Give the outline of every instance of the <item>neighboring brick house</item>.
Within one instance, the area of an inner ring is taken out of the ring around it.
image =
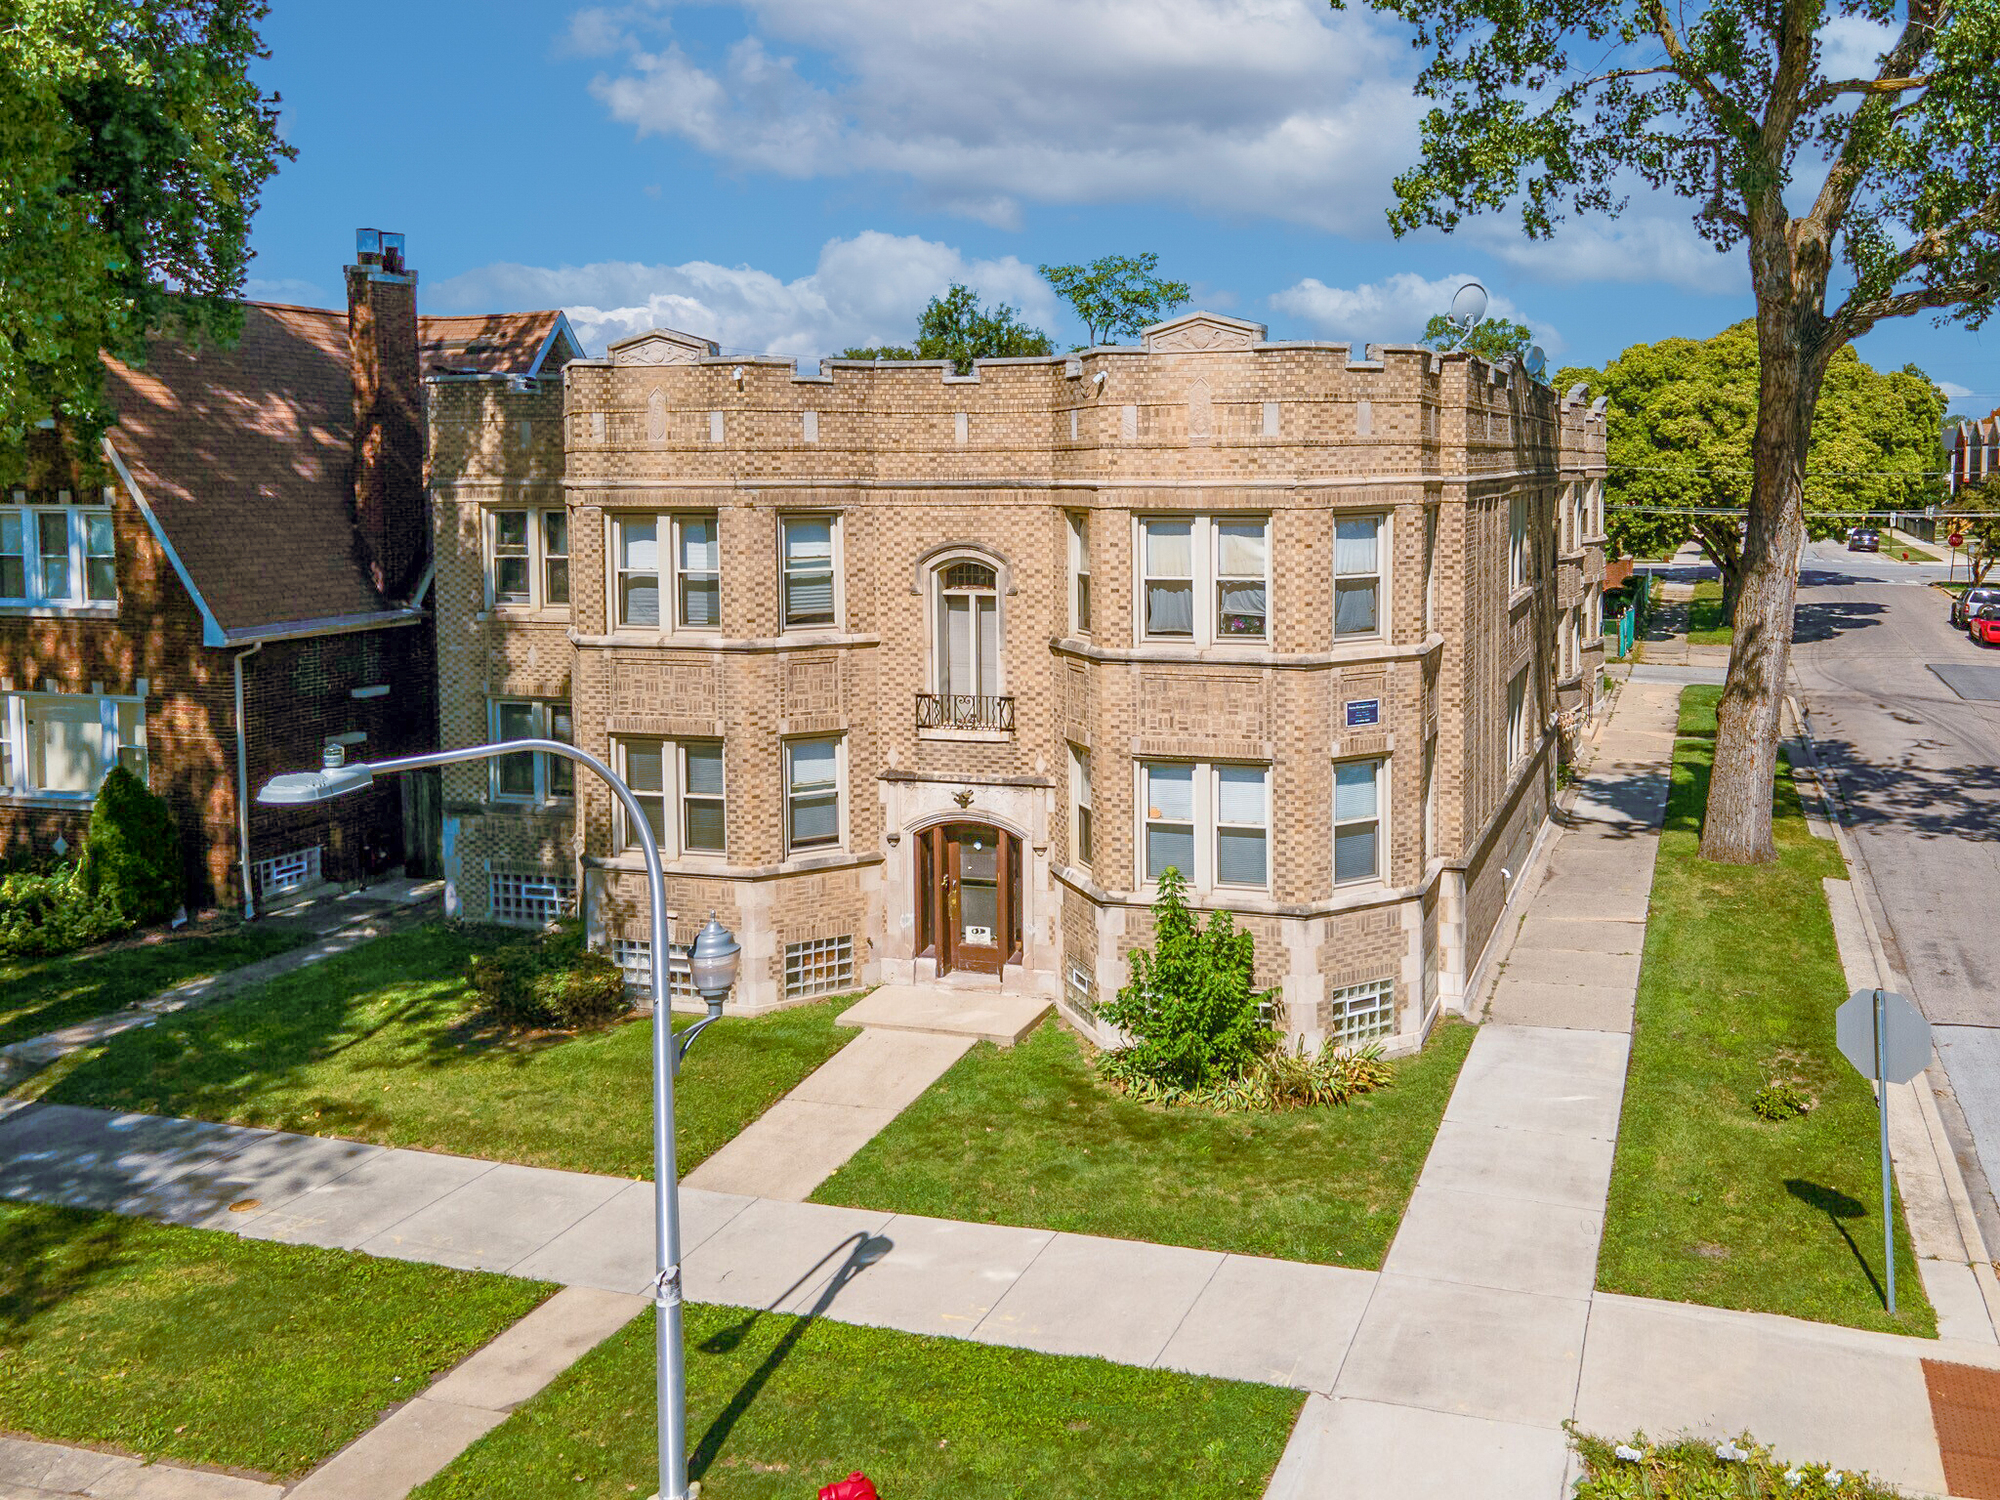
[[[429,520],[423,486],[422,363],[533,370],[576,349],[559,313],[420,320],[397,235],[374,238],[346,271],[347,310],[246,303],[243,337],[228,350],[155,340],[143,371],[107,360],[109,396],[120,417],[103,444],[110,483],[86,495],[50,432],[39,442],[29,472],[0,489],[0,850],[13,855],[81,844],[95,787],[114,760],[128,763],[173,805],[182,831],[190,904],[258,905],[317,881],[366,878],[434,846],[435,800],[393,780],[319,809],[259,808],[253,794],[273,774],[316,766],[330,741],[374,759],[436,744]]]
[[[1949,491],[1954,494],[1961,488],[1984,483],[2000,469],[2000,408],[1986,418],[1963,422],[1945,431],[1943,437],[1949,464]]]
[[[1551,804],[1560,725],[1590,709],[1600,675],[1603,418],[1504,367],[1415,347],[1266,342],[1262,326],[1197,312],[1148,329],[1140,347],[949,366],[835,361],[807,374],[780,360],[719,358],[713,343],[662,329],[566,367],[562,385],[443,378],[431,382],[444,738],[556,732],[612,762],[647,802],[665,852],[677,941],[715,909],[745,945],[734,1007],[754,1011],[883,979],[1017,987],[1055,996],[1076,1020],[1124,981],[1128,949],[1147,942],[1156,872],[1170,862],[1190,874],[1201,906],[1237,912],[1292,1034],[1415,1045],[1442,1005],[1460,1004]],[[582,895],[592,931],[637,970],[651,941],[638,855],[603,789],[525,757],[510,771],[447,773],[447,875],[465,915],[535,921]]]

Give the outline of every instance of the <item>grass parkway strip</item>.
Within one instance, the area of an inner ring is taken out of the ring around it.
[[[106,1446],[150,1458],[246,1470],[283,1480],[301,1475],[374,1425],[385,1408],[420,1393],[433,1379],[527,1313],[554,1289],[543,1283],[159,1225],[114,1214],[0,1203],[0,1430],[49,1441]]]
[[[1040,1228],[1368,1269],[1378,1268],[1405,1209],[1475,1031],[1455,1022],[1439,1026],[1422,1053],[1397,1063],[1391,1085],[1346,1104],[1274,1114],[1230,1114],[1142,1105],[1112,1091],[1094,1076],[1086,1046],[1075,1033],[1051,1021],[1010,1050],[980,1044],[815,1192],[812,1201],[942,1218]]]
[[[1262,1495],[1305,1397],[1300,1392],[754,1311],[691,1304],[686,1312],[690,1473],[715,1500],[797,1500],[859,1468],[889,1497],[950,1496],[954,1500],[1147,1500],[1166,1495]],[[413,1500],[619,1500],[651,1492],[656,1474],[651,1310],[585,1357],[413,1496]]]
[[[241,1124],[622,1177],[650,1177],[651,1020],[642,1016],[601,1031],[523,1037],[486,1026],[465,977],[468,958],[519,935],[506,930],[433,923],[378,939],[323,964],[285,976],[222,1005],[120,1036],[61,1076],[41,1097],[57,1102]],[[752,1019],[727,1018],[711,1028],[679,1079],[676,1106],[681,1171],[706,1158],[853,1037],[833,1023],[847,1000],[833,1000]]]
[[[1836,1051],[1833,1012],[1848,996],[1820,880],[1846,874],[1835,844],[1811,837],[1787,768],[1781,762],[1776,784],[1776,863],[1743,868],[1705,863],[1698,858],[1699,825],[1712,761],[1718,687],[1685,690],[1638,990],[1635,1031],[1598,1273],[1601,1290],[1928,1336],[1936,1334],[1898,1206],[1895,1214],[1899,1317],[1884,1309],[1876,1111],[1871,1087]],[[1808,1115],[1774,1124],[1752,1113],[1752,1096],[1780,1077],[1798,1082],[1817,1102]]]

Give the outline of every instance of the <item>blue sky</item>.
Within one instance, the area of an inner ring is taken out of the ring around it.
[[[571,7],[511,0],[349,0],[344,5],[280,4],[267,22],[262,81],[283,94],[283,130],[300,155],[268,185],[255,227],[251,296],[324,305],[335,302],[356,226],[402,229],[430,312],[565,306],[590,345],[662,322],[715,338],[729,349],[814,357],[852,343],[907,338],[923,302],[954,278],[1013,303],[1061,341],[1082,336],[1032,268],[1120,251],[1158,250],[1164,272],[1193,283],[1196,304],[1270,324],[1274,336],[1407,341],[1467,274],[1485,281],[1499,311],[1528,322],[1556,362],[1600,364],[1633,342],[1712,333],[1750,311],[1742,250],[1720,257],[1693,236],[1684,204],[1640,196],[1622,220],[1585,222],[1538,246],[1500,218],[1395,241],[1383,222],[1391,178],[1415,159],[1417,107],[1407,85],[1416,63],[1403,35],[1369,14],[1301,0],[764,0]],[[2000,405],[2000,326],[1982,336],[1917,319],[1884,326],[1860,345],[1877,366],[1916,361],[1968,412]],[[1866,31],[1828,42],[1872,54]]]

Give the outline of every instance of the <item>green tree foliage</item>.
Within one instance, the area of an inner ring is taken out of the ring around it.
[[[1133,1038],[1131,1045],[1104,1055],[1102,1066],[1108,1077],[1151,1084],[1175,1094],[1202,1089],[1239,1078],[1276,1041],[1259,1010],[1270,994],[1253,989],[1254,945],[1251,934],[1237,930],[1228,911],[1213,912],[1205,929],[1186,901],[1186,880],[1171,866],[1161,877],[1153,910],[1155,950],[1134,949],[1130,955],[1130,980],[1098,1015]]]
[[[1002,303],[989,310],[981,305],[975,291],[954,282],[945,293],[931,299],[920,316],[915,347],[889,346],[852,347],[842,352],[842,359],[949,360],[959,374],[967,374],[977,359],[1048,355],[1054,352],[1047,335],[1020,320],[1018,308]]]
[[[1996,560],[2000,560],[2000,484],[1989,481],[1960,490],[1947,508],[1945,524],[1966,536],[1973,583],[1981,584],[1985,582]]]
[[[250,253],[246,239],[262,183],[293,150],[277,138],[277,95],[265,96],[247,76],[251,60],[265,55],[257,29],[267,10],[261,0],[0,0],[0,470],[18,471],[27,433],[54,414],[87,462],[114,415],[105,409],[101,352],[139,365],[148,332],[163,328],[186,337],[233,338],[241,327],[240,295]]]
[[[471,956],[467,974],[487,1013],[502,1025],[519,1029],[596,1027],[622,1018],[630,1012],[623,973],[605,953],[588,949],[583,923],[577,918],[565,918],[534,934],[525,936],[490,952]]]
[[[1185,282],[1162,280],[1155,275],[1159,257],[1154,251],[1135,256],[1105,255],[1087,265],[1039,266],[1038,271],[1069,304],[1087,331],[1087,346],[1096,346],[1120,335],[1135,339],[1147,325],[1160,321],[1191,298],[1191,287]]]
[[[82,865],[83,887],[90,897],[117,909],[133,925],[147,925],[168,919],[183,904],[183,872],[178,828],[170,807],[127,768],[119,764],[110,770],[94,799]]]
[[[1804,526],[1804,481],[1823,381],[1841,349],[1885,320],[1931,311],[1979,327],[2000,295],[2000,6],[1993,0],[1691,0],[1612,0],[1588,5],[1575,0],[1369,0],[1412,25],[1427,58],[1415,89],[1434,103],[1422,126],[1422,160],[1397,180],[1392,229],[1455,228],[1470,214],[1514,213],[1530,238],[1547,238],[1568,214],[1618,215],[1634,182],[1687,199],[1695,229],[1720,251],[1745,249],[1754,301],[1759,381],[1737,629],[1703,828],[1703,856],[1734,863],[1772,860],[1771,786]],[[1829,29],[1886,27],[1886,49],[1855,77],[1831,70],[1845,50],[1824,45]]]
[[[1609,540],[1632,555],[1663,556],[1690,539],[1698,540],[1723,573],[1725,608],[1734,604],[1741,575],[1745,525],[1741,517],[1642,513],[1620,508],[1741,509],[1750,501],[1760,362],[1754,325],[1747,319],[1704,341],[1676,338],[1629,347],[1602,371],[1570,368],[1557,377],[1559,390],[1583,382],[1592,396],[1608,396],[1606,527]],[[1847,346],[1831,360],[1823,386],[1803,483],[1803,525],[1812,538],[1832,538],[1863,522],[1856,512],[1922,508],[1943,499],[1937,432],[1945,398],[1929,378],[1913,366],[1878,373]]]
[[[1530,329],[1524,324],[1505,319],[1487,319],[1474,326],[1470,334],[1461,336],[1459,329],[1450,322],[1448,315],[1440,313],[1430,319],[1421,338],[1422,343],[1439,350],[1463,350],[1494,362],[1524,356],[1533,343]]]

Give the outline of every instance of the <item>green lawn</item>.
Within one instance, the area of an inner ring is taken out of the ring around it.
[[[1139,1105],[1098,1083],[1077,1035],[1049,1021],[1011,1050],[980,1044],[817,1190],[814,1201],[948,1218],[1043,1228],[1364,1268],[1378,1267],[1412,1190],[1473,1035],[1472,1026],[1441,1025],[1422,1054],[1399,1063],[1391,1086],[1341,1106],[1274,1114],[1225,1114]]]
[[[1722,614],[1722,584],[1715,580],[1701,580],[1694,585],[1694,595],[1689,607],[1687,639],[1690,645],[1730,645],[1733,641],[1733,630]]]
[[[269,928],[241,927],[206,936],[164,937],[138,944],[123,944],[45,958],[0,959],[0,1046],[9,1044],[128,1007],[183,981],[224,972],[297,946],[304,934]]]
[[[557,1168],[634,1177],[651,1176],[651,1021],[643,1017],[593,1033],[523,1039],[483,1027],[464,977],[468,956],[519,935],[503,931],[435,923],[386,936],[209,1010],[122,1036],[46,1090],[45,1099],[344,1137]],[[834,1000],[753,1019],[725,1018],[705,1032],[677,1080],[678,1163],[683,1172],[716,1150],[853,1036],[833,1023],[846,1001]]]
[[[1836,845],[1810,836],[1784,762],[1776,779],[1778,862],[1749,868],[1708,865],[1697,858],[1698,824],[1712,753],[1712,739],[1686,730],[1711,726],[1719,687],[1687,688],[1639,985],[1633,1046],[1597,1278],[1605,1290],[1925,1335],[1936,1331],[1897,1210],[1899,1318],[1884,1311],[1876,1113],[1871,1088],[1835,1050],[1833,1012],[1848,994],[1820,881],[1846,875]],[[1751,1095],[1777,1073],[1800,1078],[1820,1102],[1808,1117],[1773,1125],[1750,1112]]]
[[[151,1458],[252,1470],[281,1479],[301,1475],[375,1424],[385,1408],[422,1391],[428,1382],[531,1310],[553,1289],[541,1283],[153,1224],[109,1214],[0,1203],[0,1430],[66,1443],[105,1445]]]
[[[1259,1496],[1273,1471],[1304,1398],[1300,1392],[794,1317],[691,1304],[686,1313],[690,1477],[701,1481],[704,1500],[802,1500],[858,1468],[891,1500],[928,1496],[964,1500],[1153,1500],[1160,1496]],[[414,1495],[411,1500],[623,1500],[656,1488],[653,1320],[649,1311],[596,1349]]]

